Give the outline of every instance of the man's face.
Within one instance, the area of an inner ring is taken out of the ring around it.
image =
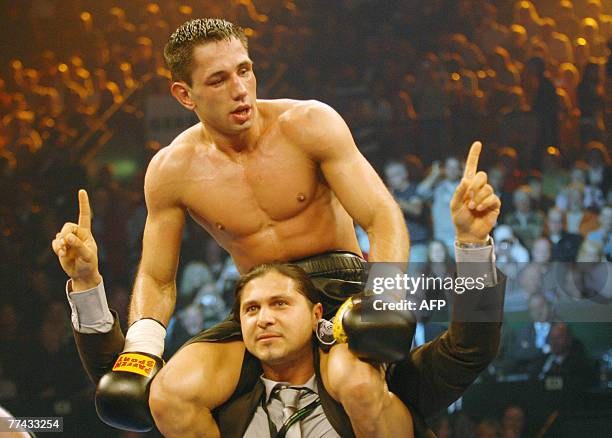
[[[451,181],[456,181],[460,179],[461,175],[461,168],[460,164],[458,160],[454,158],[450,158],[446,160],[444,169],[445,171],[446,178]]]
[[[539,239],[534,243],[532,252],[533,256],[533,261],[539,263],[546,263],[550,261],[551,253],[551,246],[548,240],[544,239]]]
[[[532,199],[538,200],[541,198],[542,192],[542,185],[541,181],[534,179],[532,179],[529,183],[530,191],[530,195]]]
[[[520,434],[523,428],[524,422],[524,414],[521,408],[513,406],[506,409],[503,416],[502,421],[502,425],[504,430],[508,431],[512,431]]]
[[[601,225],[604,230],[611,231],[612,229],[612,208],[610,207],[604,207],[601,211],[599,216],[599,220]]]
[[[385,178],[390,189],[395,189],[401,187],[407,180],[407,173],[406,168],[402,165],[398,163],[390,163],[385,168]]]
[[[517,211],[526,214],[530,212],[530,197],[528,193],[523,191],[516,191],[514,197],[514,205]]]
[[[241,328],[246,349],[265,364],[272,365],[280,365],[296,361],[310,354],[312,334],[317,322],[321,316],[322,308],[319,303],[312,307],[304,295],[298,292],[295,281],[277,272],[272,271],[262,276],[253,279],[243,288],[241,293],[240,316]]]
[[[252,126],[254,119],[256,96],[256,81],[249,56],[247,51],[238,39],[233,38],[228,41],[211,42],[194,47],[193,58],[192,85],[190,89],[190,96],[195,105],[195,110],[203,123],[212,129],[226,135],[235,135],[247,130]]]
[[[548,215],[547,222],[548,227],[551,234],[555,235],[560,233],[563,229],[563,217],[561,213],[555,210],[551,210]]]
[[[551,352],[557,355],[561,355],[567,353],[571,345],[571,337],[567,328],[564,324],[558,324],[553,327],[550,332],[548,340],[551,348]]]
[[[528,306],[530,318],[535,322],[545,322],[548,320],[550,311],[549,305],[543,297],[539,295],[535,295],[530,298]]]

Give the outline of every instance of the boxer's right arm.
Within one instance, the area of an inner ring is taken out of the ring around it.
[[[184,188],[175,183],[177,168],[165,163],[168,159],[163,149],[150,163],[145,179],[145,199],[148,212],[144,230],[142,255],[134,286],[130,306],[129,323],[133,324],[143,318],[152,318],[166,326],[173,313],[176,296],[176,284],[175,279],[178,266],[182,234],[185,221],[185,213],[179,197]]]

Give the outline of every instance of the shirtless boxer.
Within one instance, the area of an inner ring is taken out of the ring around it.
[[[176,291],[175,277],[186,211],[229,252],[241,273],[262,262],[299,260],[313,256],[320,269],[330,264],[358,264],[350,253],[360,254],[353,228],[353,219],[367,231],[371,244],[370,261],[406,261],[408,253],[408,237],[401,212],[375,172],[358,151],[343,119],[329,107],[315,101],[255,100],[255,79],[242,30],[222,20],[191,20],[173,33],[164,53],[173,76],[172,93],[185,108],[195,111],[201,122],[183,133],[168,147],[159,152],[149,165],[145,182],[145,195],[148,211],[143,242],[143,252],[130,307],[130,326],[123,351],[137,351],[161,357],[166,325],[173,311]],[[245,345],[235,337],[235,328],[224,327],[211,338],[204,336],[181,349],[153,380],[149,401],[157,427],[167,436],[219,436],[210,411],[228,399],[238,386]],[[473,171],[462,187],[463,193],[476,193],[473,208],[480,208],[477,222],[472,216],[458,215],[457,238],[464,243],[484,243],[499,211],[499,200],[493,195],[483,173],[474,174],[481,145],[474,144],[468,162],[474,162]],[[76,335],[86,367],[95,379],[110,368],[123,343],[120,332],[107,313],[100,336]],[[83,210],[82,223],[65,225],[52,244],[61,261],[68,258],[90,238],[88,213]],[[338,401],[344,404],[359,383],[341,361],[328,360],[335,365],[332,371],[321,369]],[[102,279],[96,270],[65,270],[72,278],[72,291],[84,292],[98,287]],[[81,206],[87,195],[80,193]],[[325,255],[340,250],[348,253]]]

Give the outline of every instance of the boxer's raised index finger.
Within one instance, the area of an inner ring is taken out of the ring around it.
[[[479,157],[482,148],[482,144],[476,140],[472,145],[468,154],[465,167],[464,174],[464,178],[473,178],[477,172]]]
[[[91,230],[91,210],[89,202],[88,194],[85,190],[81,189],[78,193],[79,205],[79,213],[78,226]]]

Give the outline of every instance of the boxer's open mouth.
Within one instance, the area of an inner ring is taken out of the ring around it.
[[[234,119],[238,121],[239,122],[245,122],[250,116],[252,111],[251,106],[247,105],[242,105],[230,113]]]

